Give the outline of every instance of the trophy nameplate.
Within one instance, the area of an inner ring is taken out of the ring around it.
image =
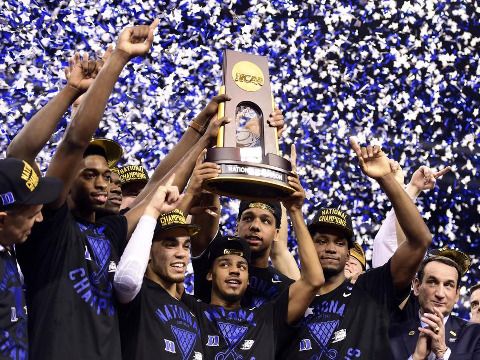
[[[219,105],[218,117],[226,116],[232,121],[221,127],[217,139],[217,147],[208,149],[205,161],[217,163],[221,168],[220,176],[204,181],[204,188],[215,193],[239,199],[273,201],[288,197],[295,190],[289,186],[287,178],[291,173],[291,163],[279,155],[277,129],[269,126],[267,120],[274,109],[269,77],[268,61],[266,57],[229,50],[225,50],[223,60],[223,85],[219,93],[228,93],[233,99]]]

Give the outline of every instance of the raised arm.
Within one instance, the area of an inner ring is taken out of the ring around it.
[[[289,298],[287,319],[287,323],[292,324],[302,318],[306,310],[325,281],[322,268],[312,239],[305,223],[302,212],[302,208],[305,198],[305,192],[300,182],[299,176],[296,172],[296,164],[292,161],[292,169],[294,176],[288,176],[289,185],[295,189],[295,192],[288,198],[282,201],[290,217],[295,234],[296,234],[298,246],[298,252],[302,269],[300,278],[289,287]],[[294,152],[294,145],[292,145],[292,152]]]
[[[158,23],[158,18],[149,26],[128,27],[123,30],[118,39],[116,48],[112,53],[86,94],[70,124],[67,129],[64,137],[53,157],[47,172],[49,176],[57,177],[63,180],[64,187],[58,200],[50,205],[51,208],[57,208],[63,204],[67,197],[76,175],[76,170],[80,163],[84,152],[97,128],[102,117],[109,97],[122,70],[131,58],[144,55],[148,52],[153,41],[153,32]]]
[[[158,217],[162,214],[171,211],[177,207],[181,198],[179,195],[177,187],[171,185],[173,182],[173,175],[165,186],[159,186],[156,190],[151,200],[145,208],[144,213],[130,239],[125,250],[120,259],[114,279],[114,286],[117,298],[122,303],[127,303],[133,300],[140,290],[148,263],[152,241]]]
[[[282,204],[282,215],[281,224],[278,235],[277,239],[273,242],[270,254],[270,258],[272,262],[273,266],[286,276],[294,280],[300,279],[300,271],[296,261],[294,257],[288,248],[288,223],[286,211],[285,207]]]
[[[395,211],[398,221],[406,236],[406,240],[398,247],[391,260],[390,264],[394,288],[399,291],[403,290],[409,286],[412,280],[432,241],[432,237],[417,208],[403,188],[395,179],[390,166],[388,159],[379,146],[374,146],[360,147],[353,138],[350,138],[350,143],[358,158],[360,167],[363,173],[377,181],[390,200]]]
[[[202,137],[191,149],[174,168],[170,170],[166,178],[159,182],[162,184],[175,172],[175,180],[173,185],[178,187],[179,191],[183,191],[191,175],[197,159],[198,157],[205,148],[210,145],[212,140],[216,137],[219,127],[224,123],[229,121],[229,119],[225,117],[218,119],[215,115],[209,124],[206,132]],[[130,206],[133,207],[125,214],[128,224],[128,234],[131,234],[143,211],[145,206],[152,194],[146,194],[144,188],[140,195],[134,200]]]
[[[97,62],[92,60],[89,61],[86,54],[81,58],[79,53],[75,54],[74,58],[69,59],[69,66],[65,68],[67,83],[65,87],[39,111],[30,119],[19,133],[14,138],[7,148],[7,157],[14,157],[25,160],[36,168],[35,160],[36,156],[45,145],[56,129],[59,122],[72,103],[86,91],[93,82],[104,62],[110,56],[111,48],[108,48],[103,58]]]
[[[397,220],[394,209],[388,212],[386,217],[375,237],[374,241],[372,259],[372,264],[374,268],[384,265],[393,255],[399,245],[405,241],[406,237],[402,229]],[[414,173],[411,180],[405,190],[413,201],[419,196],[422,191],[427,191],[435,187],[437,179],[452,169],[448,166],[438,172],[425,166],[421,166]],[[403,187],[404,176],[401,168],[396,161],[390,160],[390,165],[396,180]]]
[[[220,172],[218,165],[214,163],[202,162],[206,151],[202,151],[198,158],[182,202],[179,207],[185,214],[189,213],[192,214],[192,222],[201,226],[200,232],[192,237],[192,256],[198,256],[207,247],[209,243],[214,237],[218,229],[220,208],[219,196],[205,191],[202,188],[203,181],[217,176]]]

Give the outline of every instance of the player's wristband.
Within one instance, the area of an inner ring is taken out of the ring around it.
[[[205,132],[205,128],[193,120],[187,125],[192,128],[198,132],[199,134],[203,135]]]

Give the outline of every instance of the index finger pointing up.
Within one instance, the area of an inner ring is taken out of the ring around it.
[[[170,177],[165,185],[166,186],[171,186],[173,184],[175,177],[175,173],[173,173]]]
[[[292,144],[291,147],[291,160],[292,172],[296,174],[297,172],[297,159],[296,148],[294,144]]]
[[[158,27],[157,26],[159,25],[159,20],[160,19],[156,18],[155,19],[149,26],[150,29],[154,29]]]

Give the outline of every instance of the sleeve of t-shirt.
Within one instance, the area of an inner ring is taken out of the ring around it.
[[[289,293],[289,287],[279,294],[277,298],[272,301],[273,305],[274,323],[275,329],[278,329],[286,323],[287,315],[288,311]]]
[[[397,239],[396,226],[396,215],[393,209],[388,212],[386,217],[381,226],[374,239],[373,249],[372,256],[372,264],[373,268],[379,267],[387,263],[387,262],[392,256],[395,252],[398,247]]]
[[[199,299],[206,303],[210,303],[211,295],[211,283],[205,278],[208,272],[207,257],[207,250],[204,250],[200,255],[196,257],[192,257],[192,265],[194,272],[194,294],[195,298]]]
[[[273,322],[275,338],[276,345],[275,348],[279,349],[285,339],[288,339],[293,327],[288,324],[286,320],[287,319],[289,296],[289,288],[288,288],[281,292],[279,296],[273,300],[267,303],[265,306],[273,306]]]
[[[198,319],[201,315],[202,310],[204,306],[204,304],[203,303],[198,301],[194,296],[188,294],[184,291],[182,295],[181,300],[197,317]]]
[[[410,291],[410,286],[400,292],[396,292],[393,285],[393,281],[390,268],[390,259],[388,262],[382,266],[368,271],[364,274],[360,275],[354,286],[361,286],[380,304],[384,304],[389,312],[393,311],[408,295]]]
[[[104,217],[97,222],[97,225],[105,225],[104,233],[111,242],[117,252],[118,256],[121,256],[127,244],[127,234],[128,226],[127,221],[125,216],[121,215],[110,215]]]
[[[71,225],[67,219],[69,215],[67,201],[61,207],[55,210],[42,209],[43,221],[35,224],[30,235],[25,243],[16,245],[16,254],[27,284],[37,283],[37,281],[28,281],[38,276],[38,280],[47,281],[50,276],[60,275],[58,269],[64,260],[68,247],[69,234]]]

